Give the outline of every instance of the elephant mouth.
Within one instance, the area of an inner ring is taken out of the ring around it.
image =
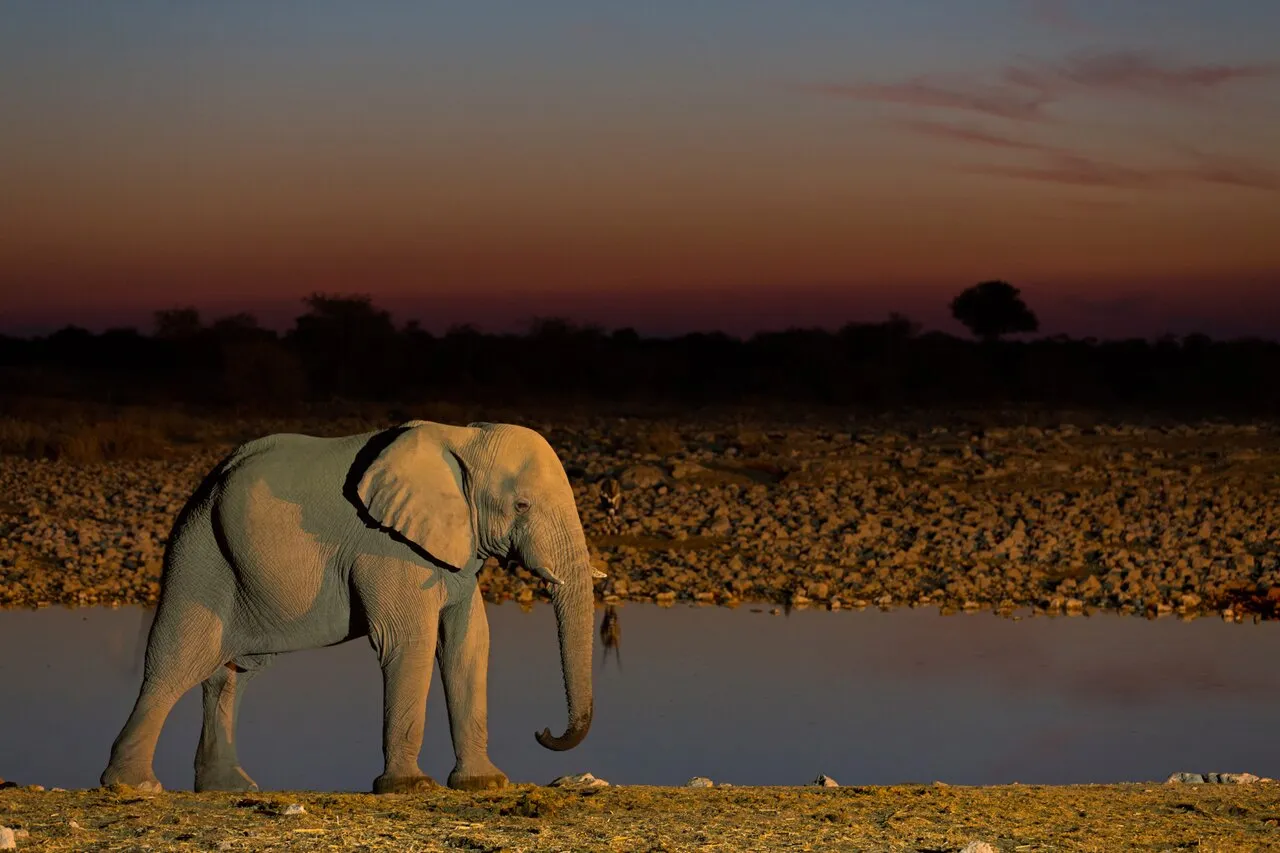
[[[556,575],[544,565],[538,562],[531,562],[522,558],[514,545],[505,553],[496,557],[499,566],[505,571],[510,571],[517,567],[522,567],[552,585],[558,585],[562,583],[562,579]]]

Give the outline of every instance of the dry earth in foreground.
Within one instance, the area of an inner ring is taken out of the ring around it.
[[[130,789],[36,792],[19,788],[0,791],[0,824],[28,832],[18,840],[18,850],[312,850],[631,851],[720,850],[960,851],[973,841],[985,842],[1000,851],[1242,851],[1280,849],[1280,783],[1262,782],[1245,785],[1131,784],[1126,785],[955,787],[941,785],[821,788],[744,787],[701,789],[630,786],[571,790],[522,785],[499,792],[471,794],[442,790],[416,795],[373,795],[270,792],[250,795],[170,793],[142,796]],[[294,803],[303,806],[302,814],[287,813]]]

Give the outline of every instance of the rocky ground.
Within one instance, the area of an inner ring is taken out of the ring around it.
[[[1106,608],[1131,613],[1272,617],[1280,596],[1280,423],[1108,424],[1086,416],[1025,426],[1026,416],[984,417],[985,425],[956,416],[917,417],[912,423],[837,417],[801,423],[739,415],[701,416],[695,421],[567,415],[525,423],[541,430],[558,450],[569,472],[597,562],[610,576],[597,586],[604,601],[683,601],[732,606],[749,602],[833,609],[909,606],[1077,613]],[[203,474],[238,441],[278,429],[337,435],[390,425],[405,418],[385,416],[304,421],[236,421],[196,436],[128,443],[116,421],[100,451],[19,450],[0,456],[0,607],[155,602],[164,543],[174,516]],[[509,573],[489,564],[481,577],[489,601],[545,599],[542,583],[521,569]],[[622,486],[618,515],[610,518],[601,501],[602,486],[612,478]],[[0,436],[31,434],[40,424],[0,423]],[[482,411],[435,417],[440,420],[501,419]],[[83,426],[74,441],[94,443],[92,428]]]
[[[496,792],[462,793],[444,789],[417,794],[382,796],[304,792],[240,795],[172,792],[149,796],[126,789],[44,792],[21,788],[0,790],[0,825],[12,829],[15,848],[60,851],[274,850],[671,851],[819,850],[936,853],[987,853],[1017,851],[1168,851],[1194,849],[1211,853],[1280,849],[1280,815],[1274,782],[1243,785],[1129,784],[1123,785],[956,787],[941,785],[874,787],[754,787],[697,789],[632,786],[568,789],[523,785]]]

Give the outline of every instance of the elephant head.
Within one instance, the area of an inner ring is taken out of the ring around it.
[[[358,483],[357,495],[375,521],[409,540],[449,570],[457,571],[490,556],[517,561],[552,585],[552,601],[556,613],[568,711],[568,727],[558,738],[545,729],[536,736],[539,743],[550,750],[568,750],[582,741],[591,725],[593,709],[591,675],[594,603],[593,578],[604,576],[591,567],[587,545],[571,485],[556,452],[537,431],[515,425],[478,423],[462,427],[410,420],[372,460]]]

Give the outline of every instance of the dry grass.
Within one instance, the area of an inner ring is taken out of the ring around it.
[[[133,459],[161,458],[175,448],[214,444],[224,440],[230,421],[213,422],[177,409],[155,407],[95,405],[53,400],[18,400],[6,405],[0,412],[0,454],[11,454],[33,459],[64,460],[80,464]]]
[[[499,792],[470,794],[441,789],[423,794],[386,796],[274,792],[250,795],[171,793],[144,796],[125,788],[39,793],[21,789],[0,790],[0,824],[29,831],[19,846],[50,851],[228,849],[261,850],[702,851],[781,850],[957,851],[973,840],[987,841],[1001,851],[1161,851],[1168,850],[1235,851],[1280,849],[1280,784],[1258,783],[1251,785],[1121,785],[960,787],[920,786],[817,788],[754,787],[698,789],[635,786],[573,790],[521,785]],[[285,814],[287,805],[301,803],[306,814]]]

